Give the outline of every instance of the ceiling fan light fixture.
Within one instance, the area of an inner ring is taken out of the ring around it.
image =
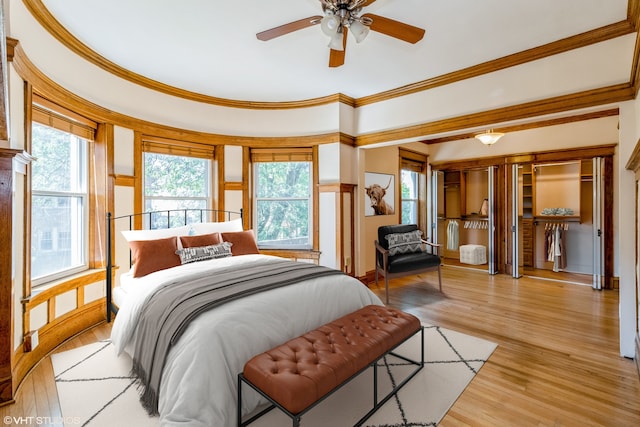
[[[350,24],[349,28],[355,39],[357,43],[362,42],[367,36],[370,30],[368,26],[356,20]]]
[[[338,51],[343,51],[344,49],[343,36],[343,32],[342,31],[338,31],[332,36],[328,45],[329,48]]]
[[[340,22],[338,18],[334,14],[331,10],[327,10],[325,14],[320,23],[321,29],[327,36],[332,37],[337,33],[340,26]]]
[[[491,130],[475,135],[475,138],[479,140],[482,143],[486,145],[491,145],[495,144],[498,140],[504,136],[506,134],[499,132],[495,132],[492,130]]]

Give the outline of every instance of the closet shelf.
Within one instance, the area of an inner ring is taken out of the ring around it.
[[[488,216],[484,215],[472,214],[466,214],[468,215],[463,215],[461,219],[466,220],[488,220]]]
[[[562,221],[567,222],[580,222],[582,218],[578,215],[539,215],[534,217],[534,221],[549,222],[558,222]]]

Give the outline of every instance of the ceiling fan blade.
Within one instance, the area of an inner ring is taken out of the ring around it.
[[[313,16],[311,17],[288,23],[256,34],[256,37],[260,40],[267,41],[280,36],[302,29],[315,25],[320,23],[322,16]]]
[[[365,7],[368,6],[376,1],[377,0],[366,0],[362,3],[361,7]]]
[[[373,14],[364,14],[363,17],[368,17],[373,21],[370,27],[371,30],[399,39],[414,44],[421,40],[425,34],[425,30],[405,23]]]
[[[345,26],[343,29],[343,50],[341,51],[330,49],[329,67],[338,67],[343,66],[345,59],[347,36],[348,31]]]

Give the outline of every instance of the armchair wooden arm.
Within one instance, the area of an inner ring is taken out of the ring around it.
[[[421,239],[422,243],[428,245],[432,250],[432,252],[435,248],[436,254],[436,255],[441,256],[441,249],[442,245],[440,244],[436,244],[424,239]]]

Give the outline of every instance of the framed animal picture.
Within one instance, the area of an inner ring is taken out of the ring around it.
[[[388,174],[365,172],[365,191],[366,193],[364,211],[366,216],[387,215],[393,215],[395,212],[395,185],[394,181],[395,177],[393,174]]]

